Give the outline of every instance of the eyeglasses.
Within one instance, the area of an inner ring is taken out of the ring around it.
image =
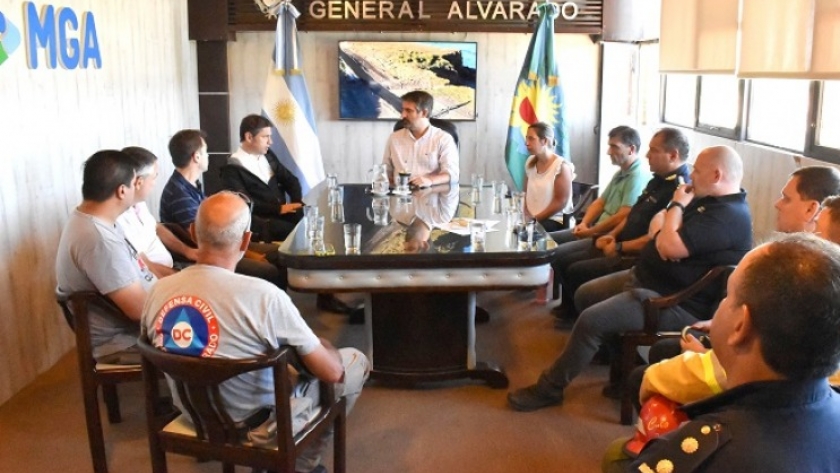
[[[239,197],[246,203],[249,208],[249,212],[253,213],[253,202],[250,197],[246,194],[238,191],[228,191],[237,196]]]

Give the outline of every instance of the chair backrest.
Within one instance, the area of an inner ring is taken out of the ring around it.
[[[573,184],[573,197],[574,207],[571,213],[578,222],[582,219],[589,205],[597,199],[599,187],[597,184],[593,184],[583,183],[575,181]]]
[[[434,118],[429,119],[431,125],[441,129],[445,131],[451,135],[457,147],[459,147],[459,139],[457,127],[454,123],[444,119]],[[392,131],[396,131],[404,128],[404,124],[402,120],[398,120],[395,124]]]
[[[309,426],[294,436],[292,432],[292,413],[290,400],[293,390],[289,366],[303,366],[294,347],[284,346],[258,357],[237,360],[188,356],[168,353],[154,347],[141,335],[137,347],[143,358],[143,376],[146,394],[147,420],[154,464],[165,461],[165,455],[155,449],[163,448],[175,452],[207,457],[228,464],[249,465],[292,472],[299,442],[310,435],[322,435],[334,421],[337,430],[343,429],[345,402],[343,398],[336,400],[334,388],[331,383],[320,383],[320,412]],[[241,374],[264,369],[272,370],[274,386],[274,404],[277,426],[277,449],[254,448],[251,454],[243,455],[243,432],[242,423],[235,422],[229,414],[219,389],[222,383]],[[161,412],[156,412],[155,400],[159,397],[157,375],[164,373],[174,385],[181,403],[186,410],[196,429],[195,437],[164,432],[165,423],[157,419]],[[165,442],[159,442],[159,436],[167,437]],[[344,444],[339,448],[343,455]],[[335,442],[343,442],[343,437]]]
[[[72,293],[63,293],[56,287],[56,299],[70,328],[75,332],[78,353],[93,360],[93,353],[88,315],[89,306],[96,305],[117,317],[126,317],[122,312],[110,299],[95,291],[84,291]]]
[[[205,358],[167,353],[152,346],[142,336],[138,341],[138,349],[143,357],[144,378],[147,374],[154,380],[157,371],[164,373],[174,383],[180,400],[195,425],[198,437],[216,444],[237,444],[241,442],[240,431],[236,423],[229,415],[220,393],[220,385],[227,380],[245,373],[269,368],[273,370],[276,398],[278,402],[277,416],[278,430],[291,432],[291,415],[288,401],[292,390],[287,366],[294,351],[292,347],[283,347],[260,357],[236,360],[213,358]]]

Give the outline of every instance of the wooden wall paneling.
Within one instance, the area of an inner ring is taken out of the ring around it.
[[[120,3],[103,0],[69,1],[67,5],[79,15],[85,10],[94,13],[103,62],[102,69],[47,69],[41,52],[38,69],[28,69],[24,45],[0,66],[0,100],[3,110],[0,121],[3,137],[16,137],[5,142],[6,169],[0,176],[0,266],[5,269],[0,281],[0,346],[0,404],[52,365],[73,346],[72,335],[54,301],[54,260],[61,229],[81,198],[81,165],[86,158],[99,149],[139,145],[147,147],[162,159],[156,194],[149,202],[155,215],[160,192],[172,169],[165,146],[174,129],[198,126],[194,55],[186,36],[186,0],[147,0],[126,11]],[[0,9],[15,23],[22,1],[0,0]]]

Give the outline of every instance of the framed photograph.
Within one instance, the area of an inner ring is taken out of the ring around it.
[[[339,118],[353,120],[395,120],[400,118],[402,104],[400,96],[414,90],[424,90],[434,97],[433,117],[451,120],[475,120],[476,55],[477,42],[407,42],[385,41],[339,41]]]

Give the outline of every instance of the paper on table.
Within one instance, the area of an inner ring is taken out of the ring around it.
[[[499,231],[494,227],[500,222],[495,220],[487,220],[464,218],[456,218],[449,222],[444,224],[436,224],[435,227],[453,233],[460,235],[469,235],[470,233],[469,226],[470,222],[477,221],[483,221],[485,224],[487,232]]]

